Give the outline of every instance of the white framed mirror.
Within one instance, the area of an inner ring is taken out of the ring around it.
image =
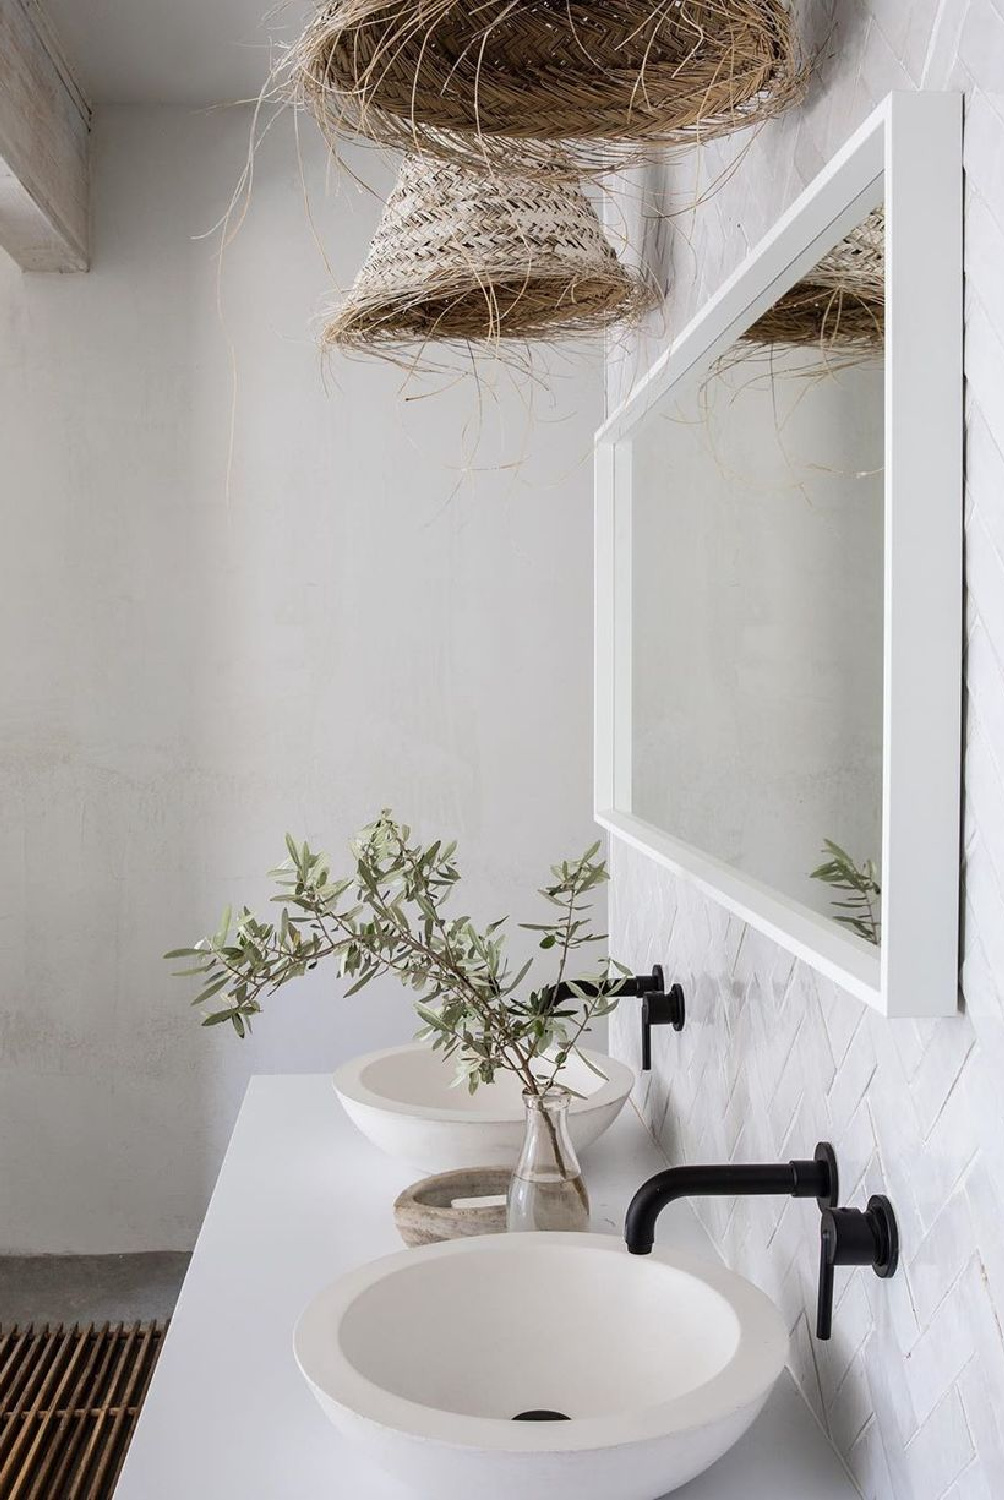
[[[596,437],[595,814],[599,824],[701,886],[737,914],[889,1017],[945,1016],[957,1011],[962,645],[962,106],[960,94],[891,94],[677,339]]]

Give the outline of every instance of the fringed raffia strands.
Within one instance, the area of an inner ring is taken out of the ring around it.
[[[780,0],[552,0],[323,0],[283,63],[278,83],[298,103],[307,105],[332,143],[347,131],[402,150],[418,150],[471,165],[520,159],[525,168],[553,169],[557,145],[578,174],[602,172],[666,147],[685,147],[764,122],[803,98],[807,77],[788,5]]]
[[[618,322],[636,319],[659,303],[659,292],[645,275],[628,269],[619,260],[584,192],[559,168],[546,177],[499,170],[470,171],[458,164],[413,153],[405,158],[398,183],[387,202],[364,263],[347,297],[330,315],[322,335],[322,347],[389,353],[431,343],[496,343],[507,340],[534,341],[595,333]]]
[[[744,335],[744,343],[755,346],[814,347],[825,353],[873,355],[884,348],[884,211],[879,207],[819,262],[810,274],[783,295]]]

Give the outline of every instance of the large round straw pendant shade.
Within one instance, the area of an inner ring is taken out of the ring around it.
[[[818,350],[869,355],[882,351],[884,340],[884,209],[877,208],[817,263],[810,273],[787,292],[751,326],[744,337],[748,344],[763,346],[814,347]]]
[[[330,136],[347,129],[390,144],[471,162],[502,159],[517,141],[526,162],[546,161],[550,142],[573,154],[578,171],[606,169],[645,149],[692,143],[743,128],[780,111],[803,96],[805,77],[786,0],[324,0],[292,52],[293,87]]]
[[[412,154],[405,157],[398,182],[386,204],[363,265],[349,293],[323,330],[324,347],[381,350],[445,341],[549,340],[591,332],[642,314],[658,302],[658,292],[647,278],[621,264],[583,190],[558,169],[549,177],[494,170],[474,172],[454,162]]]

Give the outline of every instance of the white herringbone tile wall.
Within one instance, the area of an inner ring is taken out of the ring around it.
[[[673,1160],[770,1159],[810,1153],[818,1137],[835,1142],[845,1201],[861,1205],[871,1191],[887,1190],[899,1214],[904,1251],[901,1275],[886,1283],[863,1271],[840,1274],[833,1340],[821,1346],[812,1338],[819,1223],[814,1204],[766,1200],[706,1201],[698,1209],[726,1259],[764,1287],[784,1310],[792,1331],[792,1370],[863,1494],[883,1500],[1000,1500],[1004,1495],[1004,574],[1004,0],[850,0],[800,7],[810,44],[822,53],[806,107],[769,126],[701,208],[675,219],[651,212],[694,186],[681,169],[647,172],[612,210],[629,224],[648,205],[644,237],[670,288],[667,317],[679,329],[881,97],[892,88],[958,88],[966,94],[967,662],[964,847],[964,1010],[957,1019],[928,1024],[886,1023],[692,889],[623,845],[613,847],[612,930],[616,956],[641,969],[658,960],[688,988],[686,1033],[656,1034],[654,1072],[638,1086],[638,1103]],[[610,358],[607,395],[614,404],[667,340],[665,327],[654,325]],[[612,1025],[613,1051],[637,1061],[636,1017],[627,1009]],[[705,151],[700,182],[712,181],[735,155],[735,144]]]

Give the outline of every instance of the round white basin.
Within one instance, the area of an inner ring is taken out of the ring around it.
[[[293,1346],[301,1370],[330,1420],[412,1495],[442,1500],[657,1500],[715,1462],[755,1420],[785,1363],[789,1343],[783,1319],[770,1301],[747,1281],[713,1263],[679,1255],[630,1256],[620,1240],[606,1235],[529,1233],[450,1241],[389,1256],[338,1279],[315,1298],[297,1325]]]
[[[335,1090],[349,1117],[377,1147],[432,1174],[473,1166],[515,1167],[523,1139],[524,1107],[521,1082],[512,1074],[499,1074],[493,1084],[481,1086],[474,1095],[453,1085],[453,1064],[422,1042],[355,1057],[332,1076]],[[559,1081],[582,1097],[573,1099],[569,1111],[570,1130],[576,1150],[580,1153],[606,1130],[619,1113],[635,1080],[629,1067],[600,1053],[585,1053],[602,1078],[573,1053],[559,1075]]]

